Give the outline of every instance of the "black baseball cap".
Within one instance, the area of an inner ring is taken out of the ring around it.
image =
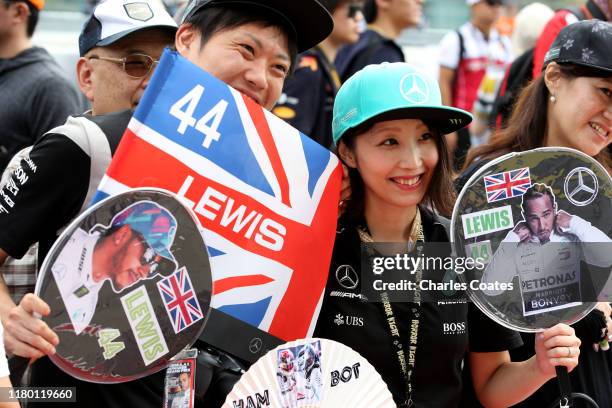
[[[612,24],[601,20],[584,20],[569,25],[563,28],[559,33],[545,57],[544,62],[543,69],[551,62],[556,62],[560,64],[574,64],[606,72],[612,75]]]
[[[232,4],[245,4],[257,6],[265,8],[283,17],[293,28],[296,34],[298,52],[303,52],[313,47],[325,39],[333,31],[333,20],[327,9],[316,0],[191,0],[186,10],[183,18],[183,22],[205,7],[216,6],[220,6]]]

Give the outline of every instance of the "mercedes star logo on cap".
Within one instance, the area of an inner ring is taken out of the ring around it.
[[[410,73],[403,77],[400,82],[400,91],[405,100],[413,104],[422,104],[428,101],[430,91],[426,80],[421,75],[414,73]]]

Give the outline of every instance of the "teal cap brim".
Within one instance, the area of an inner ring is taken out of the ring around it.
[[[466,111],[453,107],[423,106],[417,107],[409,107],[390,110],[379,113],[352,127],[352,129],[367,123],[373,123],[387,120],[410,119],[419,119],[426,123],[431,128],[437,129],[439,133],[443,135],[455,132],[465,127],[471,123],[473,119],[472,115]]]

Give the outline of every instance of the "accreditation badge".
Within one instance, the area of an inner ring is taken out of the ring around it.
[[[163,408],[193,408],[195,397],[195,377],[196,363],[198,352],[197,348],[183,351],[173,358],[171,362],[166,369],[166,374],[164,386],[164,395]]]
[[[180,351],[192,345],[201,333],[209,313],[212,287],[209,259],[198,221],[190,210],[172,193],[158,189],[135,189],[100,201],[82,214],[64,230],[45,258],[36,285],[36,294],[49,304],[52,314],[42,318],[60,338],[56,354],[49,357],[53,362],[70,375],[83,380],[101,383],[115,383],[133,380],[160,371]]]
[[[282,408],[307,407],[387,408],[396,407],[392,396],[385,383],[375,369],[366,359],[350,348],[332,340],[312,338],[282,344],[259,359],[240,379],[226,398],[223,408],[267,406]]]
[[[576,150],[564,148],[541,148],[519,153],[511,153],[486,164],[469,179],[459,196],[453,212],[451,231],[454,250],[458,256],[480,258],[481,267],[468,270],[459,277],[468,284],[468,294],[481,310],[500,324],[515,330],[534,331],[550,327],[560,322],[572,324],[584,317],[595,305],[597,301],[608,298],[610,289],[606,284],[610,276],[612,260],[612,181],[606,170],[592,158]]]

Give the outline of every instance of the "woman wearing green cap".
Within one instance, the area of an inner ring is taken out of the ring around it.
[[[389,287],[375,293],[376,299],[366,299],[361,290],[369,285],[360,281],[372,275],[368,270],[361,273],[361,243],[373,242],[413,243],[424,242],[449,242],[448,221],[438,215],[451,213],[454,198],[449,159],[443,135],[457,130],[469,124],[472,118],[467,112],[442,105],[438,83],[430,77],[405,63],[384,64],[367,66],[354,75],[340,89],[334,105],[333,137],[339,156],[349,169],[352,193],[345,212],[340,219],[326,291],[314,336],[333,339],[353,348],[369,360],[382,376],[399,407],[455,407],[459,405],[462,386],[461,369],[464,358],[469,358],[476,393],[484,406],[509,406],[525,398],[555,374],[554,365],[565,365],[571,370],[577,363],[578,340],[569,326],[558,325],[542,333],[537,342],[537,356],[523,363],[511,363],[506,350],[521,343],[518,335],[495,324],[470,305],[458,302],[392,302],[386,297],[395,295]],[[434,280],[433,271],[416,268],[414,276],[421,281]],[[567,358],[570,347],[574,354]],[[412,290],[414,296],[421,292]]]

